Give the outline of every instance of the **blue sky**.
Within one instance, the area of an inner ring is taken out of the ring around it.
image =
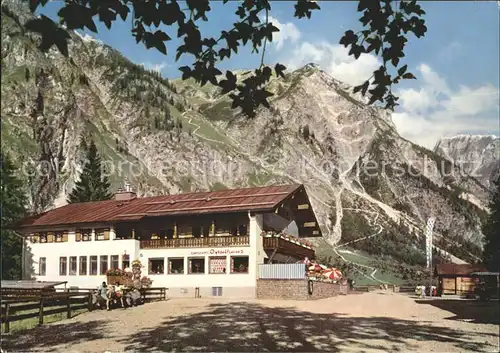
[[[392,117],[402,136],[431,148],[439,137],[463,133],[498,134],[499,128],[498,92],[499,86],[499,5],[494,1],[432,2],[420,2],[427,13],[425,17],[428,31],[423,39],[411,37],[406,52],[406,63],[418,79],[402,83],[396,89],[401,98],[401,105]],[[272,22],[282,30],[266,53],[266,64],[281,62],[291,69],[299,67],[309,62],[315,62],[334,77],[351,84],[361,83],[379,63],[375,57],[367,54],[356,61],[346,55],[345,49],[337,43],[346,29],[359,30],[357,2],[320,1],[321,10],[313,13],[312,20],[293,18],[293,1],[277,1],[272,4]],[[92,36],[117,49],[134,62],[160,70],[164,76],[171,78],[180,77],[178,67],[190,62],[188,58],[175,62],[175,49],[179,42],[175,39],[166,44],[170,54],[165,56],[154,49],[147,50],[142,44],[136,44],[130,33],[131,23],[116,22],[111,30],[98,25],[99,33]],[[223,29],[231,28],[237,3],[213,2],[208,22],[203,24],[202,34],[215,36]],[[252,55],[248,47],[234,58],[219,65],[223,69],[255,68],[260,60],[260,54]],[[57,1],[47,5],[42,11],[53,18],[59,5]],[[174,38],[177,30],[169,34]]]

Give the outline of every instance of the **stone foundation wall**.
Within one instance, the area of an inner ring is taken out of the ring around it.
[[[332,297],[341,294],[347,294],[348,288],[349,287],[338,284],[311,281],[312,283],[312,294],[309,294],[309,281],[305,279],[296,280],[278,279],[259,279],[257,282],[257,298],[260,299],[297,300],[312,300]]]
[[[331,297],[342,294],[345,295],[348,293],[348,285],[343,285],[330,283],[318,282],[313,282],[313,293],[309,299],[319,299]]]
[[[200,297],[205,298],[210,297],[215,298],[212,287],[198,287],[198,292],[195,287],[174,287],[167,290],[167,297],[174,298],[196,298],[196,294]],[[222,291],[220,297],[231,298],[241,298],[250,299],[255,297],[256,287],[222,287]]]

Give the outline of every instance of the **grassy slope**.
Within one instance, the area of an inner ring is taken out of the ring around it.
[[[374,271],[371,269],[356,265],[361,265],[373,267],[377,259],[368,253],[357,250],[347,247],[345,247],[340,253],[345,259],[355,265],[358,270],[362,272],[363,274],[356,271],[352,271],[343,275],[354,279],[358,285],[377,285],[381,282],[365,277],[370,275]],[[334,251],[330,245],[324,240],[320,239],[315,247],[316,253],[316,257],[320,260],[327,261],[328,258],[331,258],[330,265],[341,267],[344,263],[339,256]],[[382,272],[378,270],[375,276],[379,280],[393,284],[403,284],[405,281],[395,272],[390,271]]]

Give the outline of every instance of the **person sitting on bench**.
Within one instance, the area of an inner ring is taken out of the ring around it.
[[[124,289],[120,282],[116,282],[114,289],[115,297],[116,299],[120,301],[122,309],[123,308],[125,308],[124,302],[123,297],[124,299]]]
[[[107,299],[107,286],[106,282],[102,282],[101,286],[99,287],[98,292],[95,298],[95,302],[99,308],[104,308],[104,305]]]

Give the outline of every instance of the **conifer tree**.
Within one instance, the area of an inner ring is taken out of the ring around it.
[[[495,272],[500,272],[500,173],[495,183],[496,189],[490,203],[490,212],[486,223],[483,228],[483,232],[485,236],[485,244],[483,254],[483,259],[484,263],[489,270]]]
[[[1,154],[0,158],[1,178],[1,183],[0,187],[1,193],[1,234],[1,279],[20,279],[21,275],[22,247],[22,239],[13,231],[4,228],[23,218],[26,214],[26,207],[27,201],[21,180],[14,175],[14,167],[8,155]]]
[[[110,199],[112,195],[109,193],[110,185],[108,177],[102,174],[101,164],[101,160],[94,142],[92,140],[90,146],[86,150],[87,152],[85,164],[84,168],[80,176],[80,180],[76,184],[68,198],[68,203],[106,200]]]
[[[308,140],[310,136],[310,132],[309,127],[308,125],[305,125],[302,130],[302,133],[304,140],[308,141],[306,140]]]

